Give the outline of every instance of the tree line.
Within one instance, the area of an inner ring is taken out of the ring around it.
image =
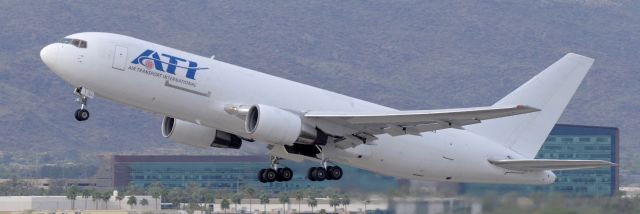
[[[341,206],[346,209],[351,202],[351,196],[345,193],[341,193],[336,189],[324,189],[310,188],[287,191],[283,191],[276,194],[272,194],[264,189],[258,189],[250,186],[246,186],[238,191],[232,192],[227,189],[217,191],[202,187],[196,183],[190,183],[183,187],[165,188],[159,183],[154,183],[144,188],[131,184],[119,192],[115,199],[121,205],[126,196],[126,204],[133,209],[137,205],[146,206],[150,203],[143,198],[139,203],[134,195],[150,195],[155,201],[156,207],[161,203],[171,203],[174,208],[186,210],[192,212],[196,210],[205,211],[212,211],[213,206],[218,199],[220,208],[225,212],[231,209],[231,204],[236,212],[243,199],[249,199],[249,210],[253,210],[254,203],[254,199],[258,199],[256,205],[261,205],[262,210],[266,213],[266,205],[270,203],[270,198],[277,198],[279,203],[286,209],[286,205],[292,203],[291,199],[294,199],[298,209],[296,210],[301,210],[305,198],[306,201],[305,205],[313,211],[318,205],[318,198],[328,198],[330,206],[336,211]],[[113,195],[113,191],[101,191],[89,189],[82,189],[75,186],[71,186],[65,190],[65,194],[71,203],[72,209],[76,208],[75,200],[79,197],[87,199],[91,198],[96,209],[101,202],[105,204],[105,208],[108,208],[108,202]],[[84,208],[87,209],[87,200],[85,200]],[[160,209],[159,206],[154,209]]]

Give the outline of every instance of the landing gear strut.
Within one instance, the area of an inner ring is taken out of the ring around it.
[[[339,180],[343,175],[343,170],[338,166],[328,166],[329,161],[325,158],[323,151],[322,153],[322,148],[316,145],[316,148],[320,151],[321,167],[312,167],[308,170],[307,177],[309,180],[313,181],[334,180]]]
[[[82,87],[77,87],[79,88],[75,88],[74,93],[77,97],[76,101],[81,104],[80,109],[76,110],[75,115],[75,119],[79,121],[83,121],[87,120],[90,116],[89,112],[86,108],[88,99],[93,98],[94,94],[93,92],[89,90]]]
[[[271,168],[263,169],[261,169],[258,173],[258,180],[263,183],[278,181],[279,182],[288,181],[292,179],[293,175],[293,171],[289,168],[288,167],[282,168],[278,168],[279,163],[278,165],[279,158],[276,157],[272,157],[271,160],[272,161]]]

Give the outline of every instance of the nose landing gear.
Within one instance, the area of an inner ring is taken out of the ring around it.
[[[75,119],[79,121],[84,121],[88,119],[90,115],[88,110],[86,108],[88,99],[94,97],[94,92],[85,88],[81,87],[77,87],[79,88],[75,88],[74,93],[77,97],[76,101],[81,104],[81,105],[80,109],[76,110],[75,115]]]

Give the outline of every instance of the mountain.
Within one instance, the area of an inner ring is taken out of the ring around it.
[[[596,63],[560,120],[564,123],[620,127],[623,156],[629,164],[622,163],[623,168],[635,170],[632,160],[638,150],[640,108],[637,52],[640,48],[640,2],[627,0],[549,0],[515,1],[496,0],[480,1],[374,1],[340,2],[306,1],[275,2],[266,1],[0,1],[0,8],[0,103],[0,150],[4,153],[51,153],[63,160],[70,151],[91,157],[98,153],[107,152],[127,154],[234,154],[260,151],[261,145],[255,145],[248,151],[234,151],[215,149],[205,151],[171,143],[160,136],[160,116],[98,98],[90,100],[91,120],[76,122],[72,115],[79,105],[74,102],[73,88],[50,72],[41,61],[38,53],[42,47],[72,33],[91,31],[120,33],[206,56],[216,55],[216,59],[400,109],[428,109],[466,107],[490,105],[567,53],[574,52],[595,58]]]

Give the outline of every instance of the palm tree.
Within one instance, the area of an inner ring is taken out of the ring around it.
[[[239,192],[236,192],[236,193],[232,195],[231,199],[232,203],[234,203],[235,214],[236,213],[238,212],[237,207],[238,204],[241,204],[241,200],[243,199],[243,193]]]
[[[188,194],[186,195],[187,203],[191,204],[190,207],[194,207],[196,206],[191,206],[198,202],[202,201],[203,192],[203,188],[198,184],[194,182],[189,182],[186,187],[186,191],[185,192],[190,194]]]
[[[97,211],[98,207],[98,203],[100,199],[101,195],[102,194],[98,191],[93,191],[91,195],[92,199],[92,200],[95,204],[95,208]]]
[[[108,202],[112,196],[112,192],[108,191],[103,193],[102,194],[100,198],[104,201],[105,205],[105,207],[108,211]]]
[[[147,199],[145,198],[144,198],[140,201],[140,205],[144,207],[142,208],[145,209],[143,208],[149,204]]]
[[[163,189],[162,185],[158,182],[154,182],[150,187],[149,190],[148,190],[152,197],[153,198],[154,198],[156,206],[156,211],[158,208],[158,198],[160,198],[161,197],[164,190]]]
[[[71,200],[71,209],[74,210],[75,210],[75,201],[79,193],[79,189],[74,185],[72,186],[66,190],[66,198],[70,200]]]
[[[183,202],[184,199],[186,194],[184,192],[182,189],[183,188],[175,187],[170,192],[170,201],[173,205],[173,206],[178,208],[179,210],[181,202]]]
[[[320,192],[318,189],[312,188],[308,188],[304,190],[307,195],[307,205],[311,207],[312,211],[313,212],[315,205],[316,207],[318,203],[317,198],[320,194]]]
[[[191,199],[191,203],[190,207],[193,207],[194,211],[196,209],[203,211],[207,208],[201,204],[205,203],[206,199],[205,198],[209,190],[204,187],[203,187],[198,184],[199,185],[192,190],[195,192],[192,192],[190,197]]]
[[[310,208],[311,206],[312,212],[313,214],[314,207],[316,207],[318,203],[316,198],[312,196],[309,199],[308,197],[307,204]]]
[[[230,205],[229,200],[226,198],[224,198],[221,202],[221,209],[225,211],[223,212],[226,214],[226,210],[229,209]]]
[[[118,194],[115,199],[118,200],[119,205],[119,209],[123,209],[121,207],[121,202],[125,197],[123,193],[119,192],[118,193]]]
[[[131,207],[132,210],[134,206],[137,205],[137,200],[135,196],[129,196],[129,197],[126,203]]]
[[[367,204],[369,204],[371,202],[370,199],[366,199],[362,202],[364,202],[364,211],[366,214],[367,210],[367,206],[366,208]]]
[[[260,203],[263,204],[264,208],[263,206],[264,213],[266,213],[266,204],[270,203],[269,202],[269,198],[268,194],[264,191],[262,191],[260,195]]]
[[[244,189],[244,192],[245,196],[249,198],[249,211],[252,212],[252,200],[255,195],[255,191],[252,187],[248,186],[247,185]]]
[[[84,200],[85,204],[84,208],[86,211],[87,207],[87,203],[88,199],[91,195],[92,190],[88,189],[84,189],[81,191],[81,195]]]
[[[340,203],[344,206],[345,210],[345,211],[349,212],[347,211],[348,207],[347,207],[350,203],[350,198],[347,194],[343,194],[345,195],[342,195],[342,197],[340,201]]]
[[[341,205],[340,204],[340,199],[337,194],[333,194],[328,198],[330,198],[329,205],[334,208],[334,212],[337,212],[337,206]]]
[[[290,201],[288,194],[285,192],[281,192],[278,198],[281,204],[282,202],[283,206],[283,213],[287,212],[286,211],[285,204],[288,204]]]
[[[144,194],[144,190],[141,188],[137,186],[133,183],[129,183],[125,189],[127,194],[130,195],[139,195]]]
[[[208,206],[215,203],[215,193],[213,191],[209,191],[207,192],[206,192],[203,198],[204,200],[205,206]],[[213,211],[212,209],[211,211]]]
[[[301,208],[300,207],[301,201],[304,197],[304,190],[300,189],[295,192],[295,198],[298,203],[299,207],[298,205],[298,212],[301,212]]]
[[[217,196],[218,195],[220,199],[228,198],[229,196],[229,190],[226,188],[220,190],[217,192]]]

